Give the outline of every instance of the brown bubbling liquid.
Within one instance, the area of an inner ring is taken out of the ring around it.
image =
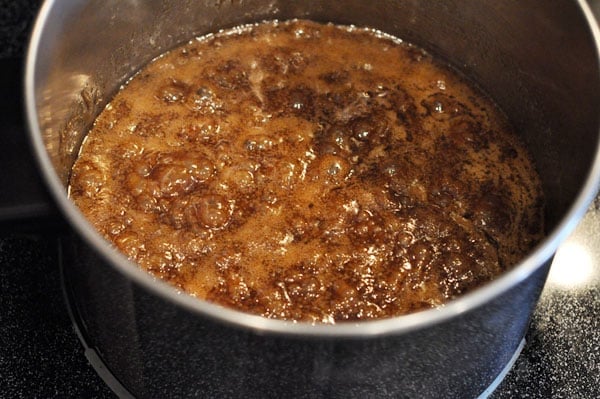
[[[102,112],[88,136],[72,172],[70,195],[96,228],[120,250],[152,274],[197,297],[266,317],[329,323],[389,317],[437,306],[490,280],[517,262],[541,238],[543,229],[540,181],[525,150],[496,106],[459,75],[418,48],[373,30],[289,20],[244,26],[194,40],[159,57],[133,77]]]

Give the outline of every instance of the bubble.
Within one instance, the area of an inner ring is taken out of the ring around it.
[[[313,106],[315,94],[313,90],[309,88],[305,87],[297,87],[299,88],[292,89],[289,94],[288,106],[292,109],[292,112],[299,116],[305,116],[309,117],[314,114],[314,110]]]
[[[207,181],[212,178],[215,169],[213,164],[209,160],[201,158],[199,159],[192,158],[187,160],[185,164],[188,172],[191,177],[195,182],[202,183]]]
[[[355,139],[351,146],[354,151],[369,151],[378,145],[385,143],[389,134],[386,116],[380,113],[375,112],[364,117],[360,117],[353,120],[350,124],[352,130],[352,134]]]
[[[159,88],[157,94],[158,98],[167,104],[171,104],[184,101],[186,96],[190,90],[189,86],[183,82],[175,79],[171,79],[170,81]]]
[[[221,228],[225,226],[229,220],[232,212],[232,207],[226,199],[220,195],[209,194],[199,197],[193,197],[187,207],[188,221],[192,223],[199,223],[209,228]]]
[[[188,172],[187,166],[181,165],[158,165],[152,172],[152,178],[158,182],[161,196],[166,197],[179,196],[191,191],[194,185],[194,181],[192,177]]]
[[[100,171],[93,167],[89,167],[78,174],[76,181],[78,182],[76,188],[82,191],[86,196],[91,197],[95,194],[99,193],[105,184],[105,180],[103,175]]]
[[[147,185],[155,183],[158,197],[176,197],[190,192],[195,189],[198,184],[204,183],[211,179],[214,173],[214,165],[201,154],[195,153],[176,152],[169,154],[162,154],[155,164],[148,173],[147,170],[149,167],[142,164],[137,168],[140,175],[148,177],[142,181],[133,174],[127,178],[131,189],[138,192]]]
[[[264,151],[269,150],[273,147],[275,143],[271,137],[264,135],[256,135],[245,141],[244,144],[245,149],[249,151]]]
[[[341,173],[342,169],[343,169],[341,164],[339,163],[341,162],[335,162],[331,164],[330,164],[329,168],[327,171],[328,174],[332,176],[335,176]]]
[[[142,211],[146,213],[150,213],[155,212],[160,210],[157,199],[154,197],[146,193],[142,193],[137,196],[135,200],[137,205]]]
[[[369,137],[373,133],[374,127],[369,121],[365,119],[361,119],[355,123],[352,128],[353,133],[356,138],[361,141],[368,141]]]
[[[350,147],[349,142],[350,129],[347,126],[335,124],[323,131],[319,131],[315,136],[315,149],[318,154],[329,154],[338,155],[344,152],[348,152]]]
[[[107,224],[107,231],[109,234],[114,236],[119,234],[125,230],[129,224],[125,221],[120,219],[114,219],[110,220]]]
[[[215,94],[213,90],[208,87],[202,86],[189,96],[192,110],[201,112],[205,114],[213,114],[224,110],[225,106],[224,101]]]
[[[232,166],[224,169],[221,173],[221,180],[225,182],[228,187],[232,187],[242,192],[247,193],[252,191],[255,186],[254,183],[255,183],[254,174],[251,170],[242,167]]]
[[[399,232],[396,239],[398,244],[403,247],[407,247],[411,245],[413,243],[414,239],[414,238],[413,234],[408,231],[403,231]]]
[[[317,169],[316,171],[320,177],[326,179],[324,181],[337,185],[342,183],[351,173],[352,169],[350,164],[344,157],[328,154],[323,156],[322,156],[317,164]]]
[[[213,77],[214,82],[221,88],[227,90],[246,90],[250,88],[250,83],[247,72],[240,61],[235,59],[230,59],[218,65],[216,69],[217,73]]]
[[[421,105],[436,119],[441,120],[447,120],[460,115],[464,115],[470,113],[467,107],[453,96],[440,92],[433,94],[421,101]]]

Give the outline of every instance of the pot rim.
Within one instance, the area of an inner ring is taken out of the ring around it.
[[[129,260],[110,245],[85,218],[67,195],[66,189],[56,173],[43,141],[35,98],[36,67],[40,42],[49,14],[57,0],[49,0],[44,2],[36,20],[31,36],[26,58],[24,87],[26,114],[30,138],[43,177],[54,199],[69,222],[88,244],[122,274],[147,290],[192,312],[224,323],[258,332],[292,336],[335,337],[369,337],[403,333],[430,326],[461,315],[490,301],[526,279],[553,256],[558,247],[572,232],[593,200],[600,185],[600,140],[591,169],[576,199],[559,223],[529,255],[511,269],[489,283],[447,303],[443,307],[385,319],[355,322],[343,322],[335,324],[318,324],[270,319],[224,307],[193,297],[154,277]],[[587,22],[596,46],[596,54],[600,63],[600,30],[593,14],[585,0],[576,0]]]

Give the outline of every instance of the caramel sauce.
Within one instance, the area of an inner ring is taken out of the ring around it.
[[[440,305],[496,277],[523,257],[543,235],[541,185],[527,153],[501,112],[469,82],[419,48],[373,30],[293,20],[245,26],[198,38],[156,59],[133,77],[98,117],[73,168],[69,195],[107,239],[144,269],[194,296],[265,317],[331,323],[340,321],[390,317]]]

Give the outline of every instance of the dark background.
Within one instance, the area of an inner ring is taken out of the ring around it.
[[[33,21],[42,0],[0,0],[0,86],[2,90],[0,101],[0,211],[10,204],[24,215],[18,222],[7,222],[0,216],[0,398],[112,397],[111,393],[86,360],[83,349],[72,327],[63,299],[58,270],[57,235],[65,229],[59,219],[54,218],[52,210],[33,202],[16,198],[17,193],[31,194],[41,199],[47,198],[39,177],[32,166],[34,162],[27,139],[22,107],[22,77],[26,47]]]

